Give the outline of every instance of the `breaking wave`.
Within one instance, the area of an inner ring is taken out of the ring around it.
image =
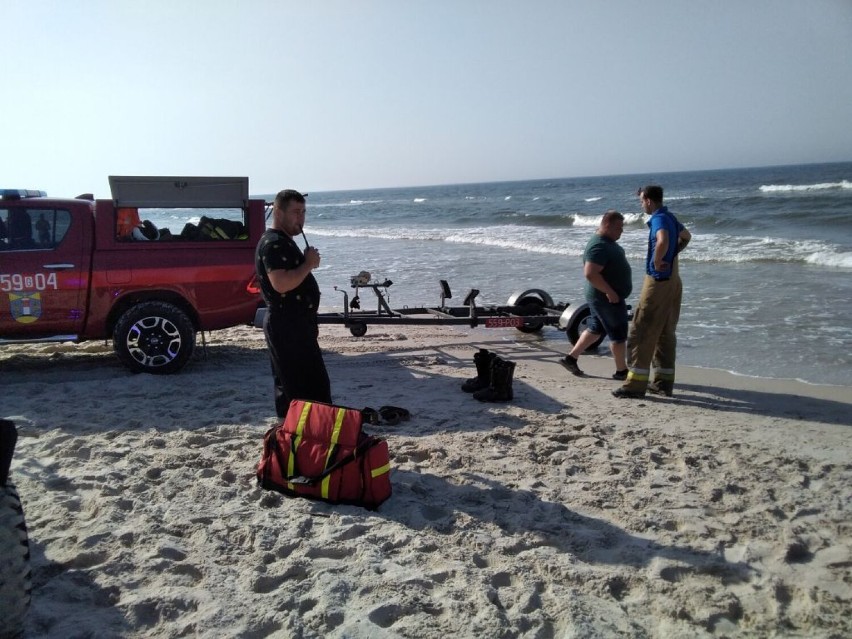
[[[814,191],[836,190],[845,189],[852,189],[852,181],[846,180],[842,180],[839,182],[829,182],[813,184],[797,185],[785,184],[787,185],[763,185],[758,188],[762,193],[780,193],[791,192]]]

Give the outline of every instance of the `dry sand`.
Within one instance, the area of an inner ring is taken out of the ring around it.
[[[34,590],[27,628],[29,637],[685,637],[852,637],[850,389],[740,377],[717,371],[682,368],[675,399],[615,400],[610,357],[582,357],[588,378],[573,378],[556,363],[569,344],[501,329],[371,327],[366,337],[355,339],[344,328],[323,326],[323,343],[336,403],[357,407],[395,404],[411,410],[411,421],[366,429],[389,439],[394,495],[377,511],[285,497],[256,487],[255,472],[265,431],[274,424],[268,359],[260,330],[237,328],[212,334],[207,351],[178,376],[133,375],[124,370],[104,343],[0,348],[0,415],[18,424],[20,438],[12,472],[24,503],[31,544]],[[471,355],[483,346],[517,363],[512,403],[483,405],[458,389],[474,372]]]

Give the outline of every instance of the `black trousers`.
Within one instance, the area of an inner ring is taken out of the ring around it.
[[[298,399],[332,403],[329,378],[318,342],[318,327],[315,316],[310,315],[267,312],[264,321],[264,332],[269,350],[274,384],[274,398],[276,413],[281,419],[286,415],[291,399]]]

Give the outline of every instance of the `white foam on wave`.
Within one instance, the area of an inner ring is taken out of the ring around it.
[[[461,229],[398,227],[307,229],[308,235],[344,238],[394,240],[421,242],[444,242],[452,244],[465,244],[517,250],[534,253],[566,255],[581,255],[589,236],[583,227],[572,233],[570,229],[555,230],[550,228],[507,225],[496,227],[477,227]],[[695,234],[688,250],[679,258],[686,262],[723,263],[738,264],[756,262],[801,263],[831,268],[852,269],[852,253],[842,251],[837,246],[822,241],[718,234]],[[624,234],[620,241],[628,258],[642,264],[645,258],[647,234],[635,229]]]
[[[577,227],[599,227],[602,215],[595,215],[593,216],[577,214],[573,214],[571,217],[573,225]]]
[[[805,261],[810,264],[821,266],[827,266],[852,269],[852,253],[820,252],[816,252],[806,258]]]
[[[594,197],[583,198],[585,202],[595,202],[599,201],[603,199],[601,196],[596,196]]]
[[[313,236],[344,238],[368,238],[375,239],[432,241],[445,239],[446,232],[438,229],[422,229],[391,227],[378,230],[378,227],[363,228],[307,229],[308,233]]]
[[[797,185],[785,184],[787,185],[763,185],[759,187],[760,191],[765,193],[786,192],[811,191],[815,191],[837,189],[852,189],[852,181],[846,180],[842,180],[839,182],[830,182],[813,184]]]
[[[428,228],[416,229],[408,227],[386,228],[379,229],[369,228],[307,229],[309,235],[313,236],[340,238],[440,242],[452,244],[464,244],[516,250],[527,252],[571,256],[582,255],[587,238],[576,239],[554,236],[548,230],[517,226],[505,226],[503,227],[478,227],[461,230],[450,230],[439,228]]]
[[[690,195],[672,196],[666,195],[665,198],[666,202],[674,201],[699,200],[706,199],[707,196],[699,195]]]
[[[680,259],[685,261],[735,263],[766,262],[793,263],[797,262],[835,268],[852,268],[852,254],[838,250],[837,246],[816,240],[797,240],[782,238],[712,234],[693,235],[693,240]]]
[[[573,226],[578,227],[598,227],[601,221],[602,215],[588,215],[574,214],[569,216],[572,221]],[[623,213],[624,221],[625,225],[644,223],[645,219],[645,213]]]
[[[415,198],[414,197],[413,202],[418,203],[422,203],[427,201],[427,198]]]
[[[445,241],[449,243],[468,244],[524,251],[525,252],[566,256],[577,256],[583,254],[583,247],[579,245],[575,247],[546,244],[536,238],[517,236],[511,239],[491,236],[474,237],[466,234],[446,236]]]
[[[647,216],[643,213],[623,213],[625,225],[635,224],[640,223],[645,223]]]
[[[347,202],[321,203],[309,203],[309,209],[326,208],[342,208],[374,204],[379,204],[385,201],[381,199],[375,200],[360,200],[352,199]]]

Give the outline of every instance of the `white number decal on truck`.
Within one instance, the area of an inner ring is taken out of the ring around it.
[[[44,291],[49,289],[58,290],[57,273],[45,273],[25,274],[15,273],[13,274],[0,274],[0,291],[7,292],[30,290]]]

